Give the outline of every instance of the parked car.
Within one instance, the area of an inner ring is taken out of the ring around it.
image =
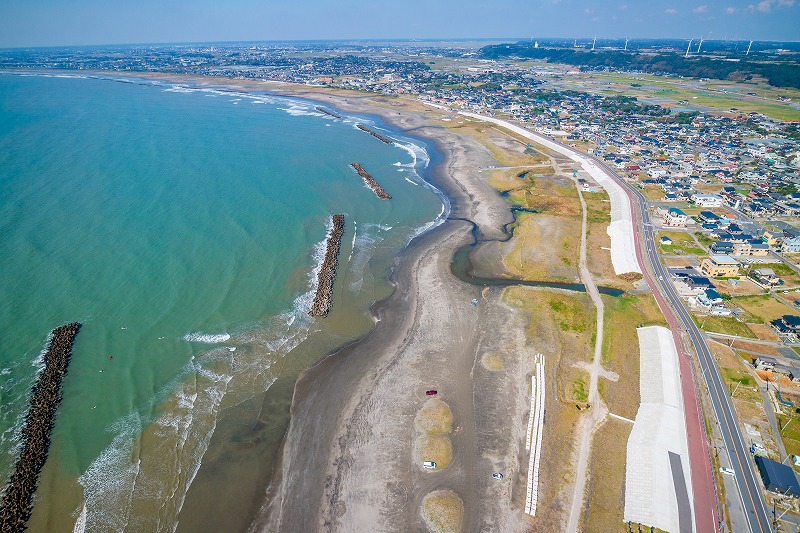
[[[502,480],[504,476],[503,475],[502,473],[493,473],[492,476],[495,479]]]
[[[424,461],[423,463],[423,467],[427,469],[432,469],[436,468],[436,462],[430,461]]]
[[[725,467],[721,467],[720,470],[720,472],[726,475],[734,476],[736,474],[735,473],[731,468]]]
[[[433,389],[429,390],[427,390],[425,394],[429,396],[437,395],[438,393],[438,391]]]

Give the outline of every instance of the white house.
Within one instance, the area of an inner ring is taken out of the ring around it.
[[[703,207],[720,207],[723,202],[723,198],[719,196],[715,195],[699,194],[694,194],[690,196],[690,201],[698,206]]]
[[[664,216],[665,224],[669,226],[686,226],[688,220],[688,216],[681,210],[677,208],[670,208]]]

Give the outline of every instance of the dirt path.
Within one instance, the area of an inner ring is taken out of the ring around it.
[[[580,188],[576,185],[582,209],[582,231],[580,251],[580,269],[581,279],[591,299],[597,310],[596,331],[596,340],[593,361],[587,368],[590,374],[589,401],[591,408],[586,416],[579,423],[579,431],[577,443],[577,456],[575,464],[575,484],[567,521],[567,533],[577,532],[586,488],[592,439],[595,431],[604,421],[608,413],[607,407],[599,395],[598,386],[599,375],[602,369],[601,365],[603,338],[604,312],[604,305],[592,276],[588,269],[586,262],[587,207]]]

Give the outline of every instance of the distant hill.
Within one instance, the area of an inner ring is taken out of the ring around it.
[[[687,59],[681,53],[649,53],[627,52],[620,50],[597,50],[593,51],[583,48],[538,48],[531,42],[520,42],[512,44],[500,44],[485,46],[478,51],[479,57],[486,59],[503,59],[516,58],[537,60],[570,65],[586,69],[598,68],[671,74],[681,76],[737,81],[748,80],[757,75],[764,77],[772,86],[800,88],[800,65],[796,55],[782,56],[771,56],[757,60],[746,60],[730,57],[691,56]]]

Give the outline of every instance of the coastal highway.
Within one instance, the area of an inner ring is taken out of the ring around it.
[[[768,515],[761,492],[761,483],[755,470],[755,466],[744,440],[726,388],[721,378],[713,356],[702,333],[698,328],[684,306],[670,278],[669,272],[661,262],[656,251],[653,224],[651,223],[647,200],[641,192],[626,182],[600,160],[592,160],[626,189],[632,201],[638,203],[639,208],[636,219],[639,223],[636,232],[638,238],[645,243],[647,260],[658,279],[657,282],[694,346],[703,377],[706,383],[714,412],[719,425],[719,430],[730,459],[730,467],[734,470],[737,488],[741,499],[750,532],[764,533],[772,531],[771,521]],[[695,508],[695,513],[709,512],[712,510]],[[677,344],[681,357],[686,356]],[[667,313],[667,319],[673,318]]]

